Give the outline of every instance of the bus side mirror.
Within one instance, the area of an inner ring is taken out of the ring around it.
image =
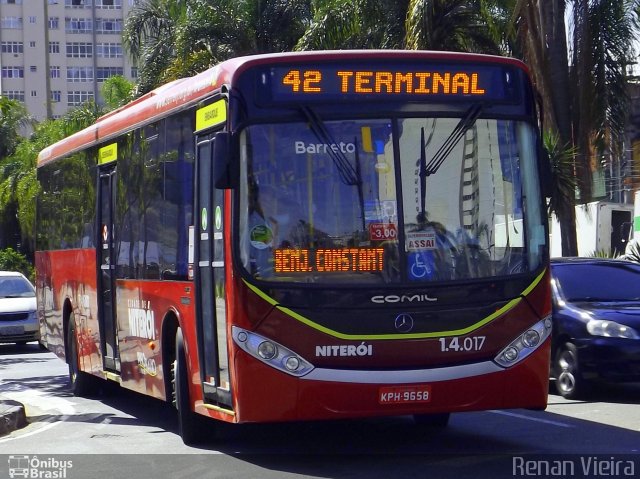
[[[224,131],[216,134],[214,138],[214,142],[212,150],[212,166],[214,187],[217,189],[231,189],[236,187],[238,176],[237,172],[238,164],[236,153],[237,149],[233,147],[233,136],[228,132]]]

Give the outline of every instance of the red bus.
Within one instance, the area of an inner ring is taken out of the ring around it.
[[[545,171],[534,95],[526,67],[514,59],[469,54],[417,51],[334,51],[260,55],[231,59],[193,77],[176,80],[99,119],[95,124],[41,151],[38,161],[39,194],[36,255],[38,311],[43,343],[68,362],[73,392],[84,395],[105,379],[176,405],[182,438],[188,443],[214,433],[215,420],[238,423],[413,415],[418,423],[445,425],[451,412],[508,408],[545,409],[548,389],[550,313],[547,225],[544,198]]]

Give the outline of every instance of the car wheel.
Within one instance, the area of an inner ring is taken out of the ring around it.
[[[207,432],[213,434],[215,425],[212,420],[208,420],[205,425],[205,418],[192,411],[190,402],[187,364],[182,331],[178,328],[176,336],[176,355],[175,360],[172,365],[172,376],[173,404],[178,413],[178,421],[179,433],[184,443],[188,445],[202,443],[207,437]]]
[[[555,357],[555,366],[556,388],[559,394],[567,399],[575,399],[584,395],[588,388],[588,384],[582,375],[576,346],[569,342],[565,342],[558,350]]]

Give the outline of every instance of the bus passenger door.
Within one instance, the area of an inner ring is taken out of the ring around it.
[[[226,307],[224,277],[225,268],[223,250],[223,212],[224,190],[213,189],[212,160],[213,135],[198,136],[196,158],[196,172],[195,259],[197,267],[195,273],[196,293],[197,297],[196,322],[198,334],[198,346],[205,402],[228,408],[232,405],[231,399],[229,369],[227,350],[227,338]]]
[[[115,318],[115,274],[114,249],[115,241],[113,237],[114,227],[114,217],[116,193],[116,167],[112,166],[107,169],[101,171],[99,181],[99,222],[100,228],[98,233],[100,237],[96,243],[98,247],[99,270],[98,275],[98,299],[101,352],[103,357],[104,366],[105,370],[120,371],[120,362],[117,345],[117,334]]]

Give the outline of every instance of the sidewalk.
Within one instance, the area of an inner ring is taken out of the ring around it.
[[[11,400],[0,399],[0,437],[10,433],[15,430],[23,427],[27,425],[24,405],[18,402]]]

